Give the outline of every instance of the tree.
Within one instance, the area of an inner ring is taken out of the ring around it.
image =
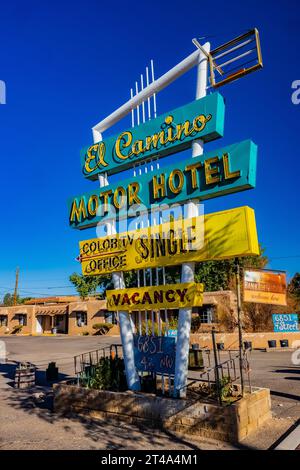
[[[288,291],[295,300],[300,302],[300,273],[296,273],[293,277],[288,286]]]
[[[6,306],[13,306],[14,304],[14,295],[9,293],[6,293],[3,298],[3,305]],[[17,303],[18,301],[18,296],[17,298]]]
[[[90,295],[96,293],[97,287],[101,291],[100,295],[104,297],[106,289],[113,289],[113,284],[112,275],[107,275],[85,276],[77,273],[73,273],[69,278],[72,283],[75,287],[82,300],[86,299]],[[124,272],[124,279],[126,287],[132,287],[136,286],[137,278],[136,271],[131,271],[127,272]]]
[[[233,280],[236,269],[235,262],[235,257],[230,259],[197,263],[195,269],[195,280],[204,284],[204,290],[207,291],[230,290],[234,285]],[[239,257],[238,260],[241,268],[241,275],[243,274],[243,270],[245,267],[260,268],[264,268],[268,262],[268,258],[264,254],[264,249],[260,247],[260,255],[254,256]]]
[[[3,300],[3,305],[6,306],[13,306],[14,304],[14,294],[12,294],[8,293],[4,295]],[[16,303],[19,304],[23,304],[27,301],[31,299],[33,297],[27,297],[21,298],[18,294],[16,298]]]
[[[80,274],[76,273],[73,273],[69,278],[70,281],[75,287],[82,300],[85,300],[90,294],[94,294],[95,293],[97,288],[101,283],[99,276],[84,276]]]

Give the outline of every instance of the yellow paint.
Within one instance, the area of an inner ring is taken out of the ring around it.
[[[116,311],[121,310],[129,311],[140,310],[155,310],[167,308],[172,309],[176,309],[197,306],[201,306],[203,303],[203,284],[189,283],[184,283],[182,284],[176,284],[156,286],[150,286],[135,288],[115,290],[107,290],[106,292],[107,306],[108,310]]]
[[[245,206],[184,220],[179,220],[157,226],[120,234],[104,238],[94,239],[80,242],[80,251],[82,263],[82,271],[84,275],[93,275],[161,266],[169,266],[193,261],[198,262],[209,260],[217,260],[241,256],[258,255],[259,251],[254,210]],[[201,236],[201,229],[204,229],[204,240]]]
[[[240,177],[241,173],[240,170],[239,170],[232,172],[230,171],[229,162],[229,158],[228,153],[225,153],[222,157],[223,161],[224,173],[225,180],[227,179],[236,178]]]
[[[144,140],[137,140],[132,142],[133,139],[131,131],[126,131],[121,133],[116,140],[115,147],[115,152],[117,157],[122,160],[125,160],[133,156],[138,156],[152,149],[157,149],[161,145],[166,145],[168,142],[171,143],[182,140],[183,136],[186,137],[190,136],[194,132],[201,132],[212,118],[211,114],[206,115],[200,114],[194,118],[192,123],[188,120],[174,126],[173,121],[173,116],[167,116],[164,121],[165,129],[145,138]],[[87,152],[88,157],[85,163],[85,170],[88,174],[96,168],[91,168],[90,164],[96,157],[101,158],[101,162],[97,161],[97,167],[104,163],[104,155],[101,147],[98,150],[97,145],[101,146],[102,143],[99,143],[90,147]],[[123,152],[129,150],[129,152]]]
[[[285,306],[287,305],[286,294],[281,293],[265,292],[255,292],[251,290],[244,290],[244,302],[260,303],[274,305],[278,305]]]

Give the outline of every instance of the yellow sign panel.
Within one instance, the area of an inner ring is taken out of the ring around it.
[[[259,251],[254,210],[245,206],[238,208],[214,213],[189,219],[182,219],[152,227],[102,238],[96,238],[80,242],[80,253],[83,275],[98,275],[121,271],[125,271],[162,266],[169,266],[193,261],[198,262],[210,260],[217,260],[240,256],[258,255]]]
[[[251,270],[244,270],[244,301],[248,302],[287,306],[286,293],[286,274],[283,272],[276,272],[272,271],[251,269]]]
[[[191,283],[184,283],[180,284],[176,284],[156,286],[148,286],[136,288],[113,290],[106,290],[107,306],[108,309],[114,311],[123,310],[127,311],[142,310],[155,310],[167,308],[172,309],[176,309],[197,306],[201,306],[203,303],[203,284]]]

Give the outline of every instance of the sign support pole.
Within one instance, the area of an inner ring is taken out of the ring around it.
[[[243,365],[243,356],[242,358],[243,350],[243,345],[242,328],[241,319],[242,309],[241,296],[240,275],[240,267],[238,258],[237,257],[235,261],[236,267],[236,275],[237,297],[237,301],[238,323],[239,345],[239,362],[240,370],[241,384],[241,388],[242,396],[244,396],[244,386]]]
[[[120,311],[118,313],[121,337],[125,367],[126,376],[128,388],[133,391],[140,391],[140,381],[135,367],[134,354],[134,347],[133,330],[130,315],[128,312]],[[122,272],[116,272],[112,274],[114,289],[125,289],[124,277]],[[109,222],[107,224],[107,235],[111,235],[117,232],[113,223]],[[100,175],[99,178],[100,187],[105,187],[108,183],[106,175]]]
[[[175,372],[174,395],[176,397],[186,397],[186,386],[188,370],[189,345],[191,324],[192,312],[192,308],[179,309],[178,326],[178,333],[176,351]],[[207,80],[207,70],[208,60],[206,55],[200,50],[198,59],[197,74],[196,99],[199,99],[206,96]],[[181,283],[194,282],[195,263],[185,263],[182,265],[181,278]],[[192,156],[193,158],[203,154],[203,141],[200,139],[193,142],[192,147]],[[198,208],[195,202],[190,201],[187,205],[187,212],[186,217],[190,218],[198,215]],[[203,47],[206,52],[210,52],[210,43],[206,43]]]

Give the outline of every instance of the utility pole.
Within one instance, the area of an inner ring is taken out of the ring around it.
[[[240,370],[241,386],[242,396],[244,396],[244,388],[243,365],[243,349],[242,326],[241,321],[242,307],[241,296],[240,273],[240,267],[238,258],[235,259],[236,271],[236,277],[237,299],[238,322],[239,345],[239,362]]]
[[[19,267],[17,267],[16,272],[15,285],[14,294],[13,305],[16,306],[17,304],[17,297],[18,289],[19,273]]]

